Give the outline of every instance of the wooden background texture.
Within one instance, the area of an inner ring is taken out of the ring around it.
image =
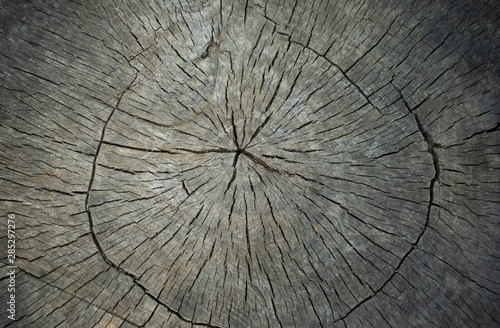
[[[16,321],[9,320],[5,311],[8,277],[2,272],[0,327],[483,327],[500,327],[500,173],[500,92],[500,3],[495,0],[295,0],[291,1],[227,0],[90,0],[0,1],[0,200],[1,204],[0,249],[4,271],[7,265],[7,213],[16,214]]]

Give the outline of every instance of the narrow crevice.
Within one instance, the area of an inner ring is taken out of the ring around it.
[[[265,162],[261,159],[253,154],[245,150],[242,150],[243,154],[250,158],[253,162],[261,166],[262,166],[268,170],[274,172],[281,173],[281,171],[270,166]]]
[[[468,140],[473,138],[479,135],[491,133],[495,132],[500,130],[500,123],[496,123],[498,124],[494,127],[490,129],[482,131],[477,132],[468,137],[467,137],[462,140]]]
[[[278,82],[275,90],[271,98],[264,111],[266,114],[270,108],[275,100],[281,86],[282,81],[284,76],[284,71],[281,76],[279,81]]]
[[[287,160],[286,158],[281,156],[276,155],[272,155],[264,154],[262,156],[267,158],[274,159]]]
[[[188,197],[191,195],[191,194],[187,188],[184,181],[182,181],[182,185],[183,189],[186,193]]]
[[[249,142],[248,142],[246,146],[247,148],[249,144],[250,145],[253,140],[260,132],[266,125],[269,121],[272,115],[269,115],[260,126],[256,129],[254,133],[251,137]]]
[[[234,112],[232,112],[231,115],[231,120],[233,132],[233,141],[235,145],[237,150],[240,149],[239,143],[238,140],[237,130],[234,118]]]
[[[211,38],[208,43],[204,46],[200,56],[201,59],[205,59],[210,56],[212,52],[212,48],[218,46],[219,44],[216,36],[214,36],[214,32],[212,30],[212,34]]]
[[[234,159],[233,162],[233,168],[236,168],[237,166],[238,160],[240,155],[243,154],[244,150],[240,149],[237,149],[235,153]]]
[[[132,150],[144,152],[164,153],[172,154],[176,154],[177,153],[166,149],[149,149],[120,144],[112,142],[104,141],[102,141],[102,144]]]
[[[206,149],[196,150],[184,148],[179,148],[181,147],[177,148],[174,148],[175,150],[193,153],[196,154],[218,153],[231,153],[235,151],[225,148],[220,148]]]
[[[257,156],[250,152],[242,149],[242,153],[249,158],[255,163],[265,168],[266,170],[284,175],[297,177],[303,180],[310,182],[317,183],[321,185],[325,185],[319,181],[306,177],[298,173],[278,169],[273,167],[268,164],[263,160]],[[291,162],[284,157],[265,154],[266,155],[261,155],[264,157],[273,159],[273,158],[285,160],[287,162]]]
[[[233,166],[233,173],[231,178],[228,184],[224,193],[225,195],[230,188],[234,181],[235,181],[237,173],[237,169],[236,166]],[[240,155],[236,154],[235,157],[234,164],[232,165],[236,165],[237,157]]]

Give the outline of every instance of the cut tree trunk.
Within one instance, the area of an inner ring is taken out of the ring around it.
[[[0,248],[3,260],[0,324],[8,327],[500,327],[499,149],[500,10],[496,1],[242,1],[65,1],[5,1],[1,2],[0,93],[2,107],[0,113],[2,231]],[[15,215],[15,262],[8,263],[7,214]],[[8,266],[15,265],[15,321],[4,308],[10,296]]]

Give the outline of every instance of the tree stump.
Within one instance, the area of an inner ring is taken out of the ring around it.
[[[81,2],[61,0],[48,3],[39,1],[3,2],[1,14],[1,75],[2,215],[2,257],[5,268],[16,265],[15,292],[8,291],[9,276],[3,275],[2,302],[15,294],[15,321],[4,310],[0,322],[6,327],[483,327],[500,326],[499,179],[499,6],[489,1],[294,1],[134,1],[112,0]],[[8,262],[8,229],[7,214],[15,216],[15,262]]]

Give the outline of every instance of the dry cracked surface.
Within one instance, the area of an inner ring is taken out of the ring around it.
[[[3,213],[16,213],[17,314],[14,322],[2,313],[0,321],[5,327],[403,327],[479,327],[500,325],[499,198],[499,79],[500,10],[494,1],[292,1],[103,1],[77,2],[60,0],[51,2],[25,1],[17,5],[3,1],[1,12],[0,87],[1,200]],[[2,248],[6,254],[7,237],[2,233]],[[3,299],[8,299],[7,287],[0,290]],[[7,286],[8,276],[1,276],[2,286]]]

